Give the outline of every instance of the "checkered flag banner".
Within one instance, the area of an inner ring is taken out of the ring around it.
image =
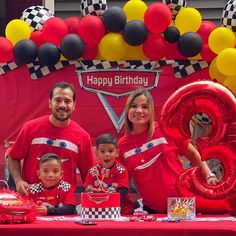
[[[81,0],[81,7],[82,16],[90,15],[101,16],[107,8],[107,0]]]
[[[226,4],[223,10],[222,17],[222,25],[229,28],[234,32],[236,32],[236,0],[229,0]]]
[[[120,218],[120,207],[116,207],[100,208],[91,208],[93,207],[88,208],[82,207],[81,210],[81,217],[84,218],[102,219],[115,219]]]
[[[67,67],[71,65],[75,65],[76,69],[77,68],[83,69],[82,68],[79,62],[80,61],[61,61],[54,65],[50,66],[42,66],[41,67],[40,62],[36,61],[35,62],[28,64],[27,64],[31,78],[34,79],[38,79],[47,75],[53,72],[54,71],[56,71],[65,67]]]
[[[8,63],[0,63],[0,75],[4,74],[17,68],[18,68],[19,65],[15,62],[12,62]]]
[[[201,60],[175,60],[175,61],[172,66],[173,66],[174,73],[176,78],[182,78],[186,76],[188,76],[194,73],[195,72],[203,69],[209,67],[210,63],[210,62],[205,61]]]

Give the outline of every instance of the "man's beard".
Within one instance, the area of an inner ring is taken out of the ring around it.
[[[57,113],[56,112],[52,112],[53,117],[57,120],[60,121],[65,121],[70,119],[71,115],[72,114],[67,113],[66,116],[61,117],[57,115]]]

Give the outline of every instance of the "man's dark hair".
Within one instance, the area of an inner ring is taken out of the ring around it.
[[[109,133],[105,133],[107,134],[103,134],[99,136],[98,137],[96,141],[96,147],[98,150],[99,145],[102,144],[113,144],[117,149],[117,138],[113,135]]]
[[[61,164],[62,162],[60,158],[57,154],[53,153],[47,153],[42,156],[41,157],[39,161],[39,163],[40,165],[48,161],[52,160],[56,160]]]
[[[76,93],[74,85],[63,81],[61,82],[55,83],[51,90],[50,91],[50,100],[52,100],[54,94],[54,90],[58,88],[63,89],[67,89],[67,88],[71,89],[71,90],[73,93],[73,102],[75,102],[76,98]]]

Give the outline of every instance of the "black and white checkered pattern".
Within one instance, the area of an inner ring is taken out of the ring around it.
[[[83,218],[103,219],[115,219],[120,218],[120,207],[116,207],[102,208],[89,208],[81,207],[81,217]]]
[[[236,0],[229,0],[226,4],[223,10],[222,17],[222,25],[226,27],[231,29],[234,32],[236,32]]]
[[[68,182],[62,181],[61,181],[58,187],[58,189],[61,189],[65,192],[69,191],[71,187],[71,186]]]
[[[163,0],[163,4],[164,3],[170,7],[172,14],[172,16],[176,16],[178,12],[179,12],[182,7],[186,7],[187,1],[185,0]]]
[[[42,28],[44,23],[50,18],[54,16],[54,14],[48,9],[42,6],[31,6],[23,11],[21,19],[28,23],[32,30],[34,31],[38,30],[39,32]]]
[[[172,66],[173,66],[174,73],[176,78],[182,78],[186,76],[190,75],[202,69],[209,67],[209,64],[211,63],[201,60],[176,60]]]
[[[37,183],[29,185],[29,190],[31,194],[33,194],[43,192],[43,188],[44,190],[43,185],[42,183]]]
[[[35,61],[35,62],[28,64],[27,64],[31,78],[34,79],[38,79],[43,77],[53,72],[63,68],[74,64],[76,68],[78,68],[82,69],[79,62],[75,61],[61,61],[54,65],[50,66],[41,66],[39,61]]]
[[[212,124],[210,117],[206,114],[204,113],[198,113],[197,112],[196,117],[198,120],[199,121],[203,124]]]
[[[101,16],[107,8],[107,1],[105,0],[81,0],[81,8],[82,16],[91,15]]]
[[[4,74],[17,68],[18,68],[19,65],[15,62],[12,62],[8,63],[0,63],[0,75]]]

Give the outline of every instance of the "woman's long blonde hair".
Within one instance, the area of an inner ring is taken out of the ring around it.
[[[145,89],[141,88],[132,92],[129,96],[126,102],[125,109],[125,132],[126,134],[130,133],[133,129],[133,125],[131,121],[128,118],[128,113],[131,105],[136,97],[143,95],[147,98],[148,108],[150,115],[148,132],[148,136],[147,139],[149,140],[152,136],[154,132],[154,104],[152,95]]]

